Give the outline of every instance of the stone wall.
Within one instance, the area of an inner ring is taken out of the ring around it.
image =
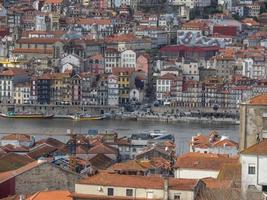
[[[75,183],[79,180],[80,176],[80,175],[63,169],[50,163],[44,163],[19,175],[15,177],[15,188],[16,194],[29,194],[34,193],[39,191],[50,190],[65,190],[74,191]]]
[[[262,134],[263,126],[263,113],[267,113],[267,106],[261,105],[253,105],[244,103],[240,105],[240,149],[241,151],[246,148],[251,146],[257,143],[257,136],[259,133],[259,139],[263,138],[262,137],[261,132]]]
[[[0,112],[5,113],[9,111],[21,113],[21,112],[28,113],[46,113],[58,115],[63,115],[81,113],[91,114],[96,115],[106,113],[115,112],[119,109],[117,107],[105,106],[87,106],[67,105],[0,105]]]

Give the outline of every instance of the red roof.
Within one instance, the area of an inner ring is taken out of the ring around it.
[[[234,158],[230,158],[222,155],[207,153],[203,153],[191,152],[182,155],[178,157],[174,168],[196,169],[209,170],[219,171],[223,165],[223,164],[228,163],[234,163],[238,162],[238,160]]]
[[[28,198],[26,199],[29,200],[56,200],[54,199],[59,200],[72,200],[71,193],[69,191],[61,190],[57,190],[55,191],[41,191],[34,194]]]
[[[267,140],[265,139],[259,143],[256,144],[251,146],[248,148],[240,152],[240,154],[255,155],[265,155],[266,157],[267,153]]]
[[[38,161],[33,161],[35,162],[32,162],[18,169],[14,170],[1,173],[0,174],[0,183],[2,183],[8,180],[21,174],[38,166],[42,164],[43,163],[38,163]]]
[[[228,36],[237,36],[237,28],[239,27],[233,26],[227,26],[215,25],[213,28],[213,34],[217,34],[216,33],[221,35]]]
[[[118,153],[118,149],[117,149],[114,147],[112,147],[108,145],[101,143],[99,144],[98,144],[90,149],[88,152],[88,154],[101,154],[99,153],[104,154],[116,154]]]
[[[42,48],[44,49],[38,48],[15,48],[13,51],[14,55],[16,53],[24,54],[23,53],[40,54],[53,54],[53,49],[51,48],[46,48],[48,49]]]
[[[103,172],[91,177],[90,177],[80,180],[78,184],[95,185],[107,186],[122,187],[138,188],[155,189],[163,189],[164,183],[164,178],[157,176],[145,176],[127,175],[123,175],[112,173]],[[191,191],[194,189],[198,182],[198,180],[194,179],[181,179],[169,178],[169,189],[172,190],[187,190]]]
[[[233,181],[229,180],[219,180],[214,178],[208,177],[210,178],[206,178],[202,179],[204,183],[205,183],[207,188],[212,189],[228,189],[232,188],[233,184]]]
[[[25,75],[27,74],[25,70],[20,68],[8,68],[8,69],[1,72],[0,75],[5,76],[10,76],[21,75],[25,74]]]
[[[63,3],[63,0],[45,0],[45,3],[48,4],[59,4]]]
[[[267,105],[267,94],[262,94],[264,95],[259,95],[252,98],[251,98],[249,102],[251,103],[249,104],[252,104],[257,105],[255,104],[262,105]]]

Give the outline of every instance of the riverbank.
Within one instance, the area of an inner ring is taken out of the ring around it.
[[[192,123],[196,123],[215,124],[213,123],[221,124],[238,125],[240,124],[239,120],[231,118],[225,118],[205,117],[189,117],[185,116],[181,117],[173,115],[171,115],[165,116],[160,114],[154,115],[138,115],[127,113],[125,114],[117,115],[112,119],[119,120],[127,120],[146,121],[154,121],[170,123],[169,122],[175,123],[174,122]]]
[[[102,131],[108,130],[117,132],[120,137],[128,136],[135,133],[141,133],[153,130],[161,130],[174,135],[178,149],[184,149],[181,147],[185,146],[187,147],[186,143],[192,139],[190,138],[198,133],[202,133],[206,135],[211,131],[214,130],[218,131],[221,134],[229,137],[237,141],[239,140],[239,126],[237,125],[217,123],[196,123],[174,122],[162,122],[150,120],[148,121],[142,120],[138,121],[130,120],[122,119],[124,120],[105,120],[83,121],[78,121],[67,119],[18,119],[12,119],[0,118],[0,136],[10,133],[23,133],[31,135],[35,135],[36,139],[41,139],[49,137],[53,137],[65,142],[70,138],[67,133],[67,129],[72,129],[74,133],[81,134],[87,134],[89,130],[96,129]]]

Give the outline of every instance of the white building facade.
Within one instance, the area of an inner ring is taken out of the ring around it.
[[[241,173],[241,187],[243,194],[248,194],[251,190],[253,191],[257,190],[258,192],[262,192],[262,196],[264,196],[266,200],[267,195],[267,167],[266,169],[267,163],[267,141],[265,138],[264,140],[244,150],[240,153],[240,160],[242,168]]]

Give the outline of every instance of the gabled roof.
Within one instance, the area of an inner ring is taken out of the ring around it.
[[[224,139],[223,139],[212,144],[213,147],[237,147],[238,149],[238,145],[239,146],[237,142],[234,141],[227,138],[226,138]]]
[[[34,160],[27,156],[14,153],[8,153],[4,154],[1,154],[0,157],[0,173],[12,170],[18,169],[18,168],[23,166],[34,161]]]
[[[0,73],[0,75],[5,76],[11,76],[20,75],[27,74],[25,70],[20,68],[9,68],[5,70]]]
[[[206,185],[207,188],[212,189],[229,189],[233,187],[233,181],[229,180],[220,180],[213,178],[209,177],[207,178],[201,179]]]
[[[240,152],[240,154],[249,155],[263,155],[267,156],[267,139],[262,140],[260,143],[255,144]]]
[[[110,170],[117,171],[137,171],[135,172],[142,171],[146,171],[147,169],[143,166],[141,165],[140,161],[134,160],[128,160],[130,161],[120,163],[116,163],[109,168]]]
[[[7,152],[27,152],[29,151],[29,147],[21,146],[15,146],[11,144],[6,144],[8,145],[2,146],[2,149]]]
[[[59,4],[63,3],[63,0],[45,0],[45,3],[48,4]]]
[[[57,38],[22,38],[18,40],[17,43],[20,44],[49,44],[51,45],[55,43],[60,41],[64,41],[64,40]]]
[[[41,191],[34,194],[25,200],[72,200],[71,195],[71,193],[69,191],[65,190],[58,190],[54,191]]]
[[[43,144],[44,143],[57,148],[59,149],[65,147],[66,145],[62,142],[54,138],[49,138],[51,137],[43,139],[42,139],[36,142],[36,146],[39,145]]]
[[[13,133],[15,134],[9,134],[2,137],[1,140],[14,140],[18,141],[23,142],[31,141],[32,139],[30,135],[24,134],[19,134]]]
[[[113,163],[112,159],[111,159],[103,154],[97,154],[97,155],[90,159],[89,161],[90,163],[95,169],[100,170],[104,170],[111,166]]]
[[[34,159],[37,159],[46,155],[48,155],[56,151],[57,149],[57,148],[46,144],[42,144],[44,145],[41,145],[31,151],[27,154],[28,156]]]
[[[15,48],[13,51],[14,54],[28,54],[26,53],[33,54],[51,54],[53,53],[53,49],[51,48],[43,48],[45,49],[39,48]]]
[[[253,105],[267,105],[267,94],[261,94],[263,95],[259,95],[254,97],[250,99],[249,103]]]
[[[79,181],[78,184],[95,185],[105,186],[124,187],[136,188],[153,189],[163,189],[164,183],[164,179],[163,177],[155,176],[147,176],[127,175],[123,175],[111,173],[103,172],[100,173],[91,177],[86,178]],[[183,179],[169,178],[169,189],[172,190],[183,190],[190,191],[194,190],[194,189],[198,182],[198,180],[194,179]]]
[[[108,145],[101,143],[99,144],[98,144],[91,148],[88,152],[88,154],[118,154],[118,149],[114,147],[112,147]]]
[[[223,165],[218,175],[217,179],[220,180],[231,180],[235,182],[236,183],[241,183],[241,164],[239,163],[227,163]]]
[[[129,76],[135,71],[135,68],[131,68],[121,67],[116,67],[112,68],[112,73],[115,75],[119,76],[121,72],[122,73],[128,73],[128,77]]]
[[[167,73],[158,78],[160,79],[169,80],[173,80],[177,79],[177,76],[175,74],[169,73]]]
[[[203,153],[191,152],[182,155],[178,157],[175,165],[174,168],[179,169],[177,168],[194,169],[198,170],[200,169],[205,170],[209,170],[218,171],[222,168],[223,164],[228,163],[237,163],[239,159],[235,158],[230,158],[226,156],[222,155],[207,153]]]
[[[32,169],[44,163],[39,163],[38,161],[34,161],[34,162],[29,163],[15,170],[5,172],[1,173],[0,174],[0,183],[2,183],[14,177]]]

